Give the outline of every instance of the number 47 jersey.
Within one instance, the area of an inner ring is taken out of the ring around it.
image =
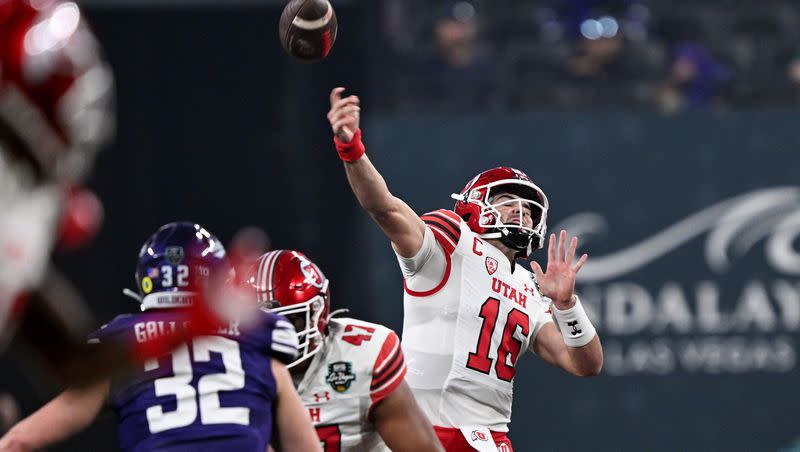
[[[373,423],[372,414],[376,406],[402,384],[406,369],[399,339],[394,332],[383,326],[350,318],[333,318],[329,323],[322,350],[314,356],[297,387],[300,396],[307,409],[322,444],[324,452],[364,452],[388,451]]]
[[[500,250],[479,237],[453,211],[439,210],[420,216],[427,226],[422,249],[412,258],[398,257],[405,279],[403,345],[408,367],[407,381],[421,407],[433,424],[442,427],[482,426],[497,432],[505,432],[510,421],[515,367],[518,357],[532,346],[538,333],[545,324],[552,321],[549,306],[538,291],[533,275],[518,264],[512,269],[510,262]]]
[[[272,434],[273,408],[277,395],[277,388],[271,368],[271,357],[287,363],[296,357],[296,336],[293,326],[282,317],[258,310],[254,312],[255,320],[244,329],[234,322],[220,330],[217,335],[198,337],[178,347],[170,354],[146,362],[140,372],[122,381],[113,381],[111,397],[119,424],[119,438],[124,451],[153,451],[196,452],[226,450],[266,450]],[[89,341],[123,340],[144,342],[178,328],[185,317],[179,311],[163,309],[119,316],[92,335]]]

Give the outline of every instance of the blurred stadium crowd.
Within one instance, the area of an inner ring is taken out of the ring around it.
[[[450,111],[497,109],[509,111],[542,108],[578,109],[588,107],[649,109],[670,113],[682,111],[786,107],[800,103],[800,5],[790,0],[539,0],[471,0],[467,1],[385,0],[383,28],[390,56],[379,68],[388,86],[382,94],[383,109],[404,111],[416,109]]]

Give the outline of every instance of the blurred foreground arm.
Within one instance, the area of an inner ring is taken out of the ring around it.
[[[45,279],[38,289],[28,295],[27,307],[22,317],[17,331],[22,340],[38,354],[49,371],[65,386],[82,385],[90,384],[129,363],[132,359],[132,352],[127,344],[114,343],[96,344],[86,344],[86,335],[90,332],[88,317],[85,304],[72,286],[55,269],[50,269]]]
[[[86,337],[89,332],[85,304],[71,285],[54,270],[50,270],[40,288],[29,294],[26,308],[18,328],[18,333],[22,340],[38,354],[49,371],[65,386],[74,387],[89,385],[111,374],[151,358],[163,355],[190,338],[215,332],[222,324],[220,315],[204,301],[195,303],[185,313],[188,327],[179,329],[171,334],[162,335],[156,340],[139,343],[120,340],[110,340],[97,343],[86,343]]]
[[[19,422],[4,436],[0,440],[0,452],[18,452],[35,450],[64,440],[84,429],[93,421],[99,412],[108,393],[110,382],[106,380],[87,387],[68,389],[28,417]]]
[[[276,450],[287,450],[300,452],[321,451],[321,447],[318,437],[309,417],[308,412],[296,391],[288,370],[285,365],[274,359],[271,365],[278,392],[276,407],[273,414],[277,431],[272,434],[278,437]]]

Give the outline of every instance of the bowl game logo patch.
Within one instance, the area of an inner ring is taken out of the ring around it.
[[[168,262],[173,265],[177,265],[183,261],[185,255],[183,247],[177,246],[170,246],[172,247],[167,247],[165,252],[165,256]]]
[[[335,362],[328,365],[328,373],[326,377],[326,382],[336,391],[340,393],[345,392],[356,378],[355,374],[352,371],[352,366],[350,362],[339,361],[341,362]]]

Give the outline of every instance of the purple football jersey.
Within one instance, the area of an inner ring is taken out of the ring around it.
[[[199,452],[207,450],[265,451],[270,441],[273,422],[273,409],[276,399],[276,385],[271,369],[271,358],[287,363],[295,360],[297,342],[293,326],[283,317],[258,310],[254,312],[255,319],[244,328],[234,323],[220,330],[218,335],[198,337],[178,347],[170,354],[145,362],[139,374],[113,381],[111,399],[119,421],[119,438],[124,451],[184,451]],[[119,316],[90,336],[90,341],[122,340],[143,342],[180,327],[184,316],[176,310],[152,310],[141,313]]]

